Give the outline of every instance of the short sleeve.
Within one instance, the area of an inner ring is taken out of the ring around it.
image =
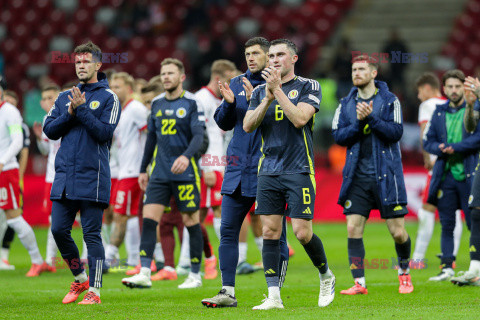
[[[310,79],[307,79],[307,81],[303,88],[302,92],[298,101],[312,105],[315,109],[315,112],[318,112],[320,108],[320,103],[322,98],[321,89],[318,81]]]

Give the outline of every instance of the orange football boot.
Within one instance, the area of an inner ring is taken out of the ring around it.
[[[73,281],[71,284],[70,290],[67,294],[62,301],[62,303],[66,304],[71,303],[76,301],[81,293],[89,289],[89,280],[87,279],[88,280],[82,283]]]
[[[357,282],[355,282],[355,285],[348,289],[344,290],[343,290],[340,292],[341,294],[350,295],[364,294],[368,294],[368,289],[362,286]]]
[[[92,291],[88,291],[85,295],[82,301],[78,303],[83,305],[86,304],[100,304],[101,302],[100,297],[93,292]]]

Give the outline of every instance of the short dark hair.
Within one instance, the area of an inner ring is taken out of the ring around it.
[[[41,88],[41,92],[43,93],[43,92],[52,90],[53,91],[58,92],[60,91],[60,87],[57,85],[53,83],[50,83],[46,85]]]
[[[442,85],[445,85],[447,79],[452,78],[458,79],[459,80],[463,83],[465,80],[465,75],[461,70],[455,69],[454,70],[450,70],[445,73],[442,78]]]
[[[92,59],[97,61],[98,62],[102,62],[102,53],[100,48],[91,41],[87,42],[78,46],[74,49],[74,53],[78,54],[79,53],[91,53],[92,55]]]
[[[378,62],[377,62],[371,57],[367,55],[361,55],[354,57],[352,60],[352,65],[355,63],[362,62],[366,62],[369,66],[370,67],[376,70],[378,70],[379,67]]]
[[[161,94],[164,91],[162,86],[158,83],[154,83],[149,83],[145,86],[142,88],[141,93],[144,94],[151,92],[154,92],[155,95]]]
[[[430,72],[425,72],[417,78],[416,83],[415,81],[416,88],[418,88],[424,85],[429,85],[434,89],[440,89],[440,82],[438,78],[434,73]]]
[[[262,37],[255,37],[246,41],[244,47],[246,49],[250,47],[255,45],[259,45],[262,50],[266,53],[267,53],[269,48],[271,44],[270,43],[266,38]]]
[[[19,98],[17,94],[17,93],[12,90],[5,90],[4,93],[5,96],[9,96],[13,98],[18,102],[19,102]]]
[[[295,55],[298,55],[298,49],[294,42],[288,39],[275,39],[277,40],[273,40],[270,45],[272,46],[281,44],[285,44],[290,51]]]

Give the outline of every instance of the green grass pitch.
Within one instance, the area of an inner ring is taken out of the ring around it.
[[[216,280],[203,280],[203,287],[189,290],[178,290],[177,285],[183,281],[183,277],[176,281],[154,282],[152,289],[134,290],[124,287],[121,283],[122,274],[109,274],[104,276],[101,294],[102,305],[84,306],[75,304],[63,305],[61,301],[73,278],[69,270],[60,270],[55,274],[43,274],[37,278],[26,278],[25,274],[30,266],[28,254],[16,237],[12,246],[10,262],[16,266],[16,271],[0,271],[0,319],[88,319],[92,318],[119,319],[287,319],[333,319],[337,318],[358,319],[478,319],[480,315],[480,287],[457,287],[448,282],[434,283],[428,281],[429,277],[438,273],[439,260],[434,255],[439,252],[439,241],[440,227],[438,223],[427,255],[428,269],[411,271],[415,291],[410,295],[399,295],[397,270],[391,270],[391,261],[386,269],[366,269],[366,277],[369,294],[365,296],[341,296],[340,290],[350,287],[352,283],[347,256],[346,228],[344,224],[316,224],[313,229],[321,238],[325,247],[330,266],[337,278],[336,297],[332,304],[325,308],[317,307],[319,284],[318,272],[313,267],[302,247],[294,237],[289,225],[289,241],[296,251],[290,262],[282,295],[286,310],[253,311],[252,307],[260,303],[267,290],[262,272],[237,277],[236,292],[238,308],[208,309],[202,306],[200,300],[215,295],[221,287],[220,275]],[[393,242],[384,223],[368,223],[365,232],[366,259],[391,259],[396,256]],[[456,270],[467,270],[469,263],[468,246],[469,233],[465,226]],[[249,235],[248,261],[254,263],[260,260],[260,255],[253,241],[253,237]],[[45,255],[46,229],[35,229],[41,253]],[[417,223],[407,223],[407,230],[414,240],[416,232]],[[218,241],[211,228],[208,228],[213,247],[218,249]],[[73,234],[78,244],[81,237],[81,229],[73,229]]]

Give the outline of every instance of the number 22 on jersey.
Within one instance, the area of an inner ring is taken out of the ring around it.
[[[162,119],[162,123],[161,134],[164,135],[175,135],[177,132],[178,131],[174,128],[176,123],[176,119]]]

